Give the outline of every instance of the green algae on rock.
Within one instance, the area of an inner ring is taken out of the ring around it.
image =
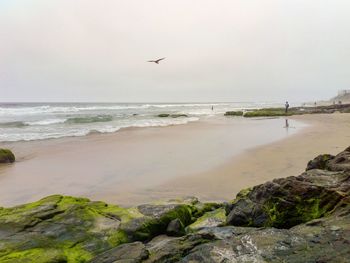
[[[129,262],[165,263],[180,262],[273,262],[347,262],[350,251],[350,146],[346,150],[335,156],[323,155],[309,165],[307,171],[298,176],[277,179],[251,188],[243,189],[231,203],[201,203],[195,198],[184,198],[126,208],[76,197],[53,195],[32,203],[9,208],[0,208],[0,263],[38,263]]]
[[[285,108],[265,108],[253,110],[249,110],[242,115],[245,117],[270,117],[287,116],[307,114],[331,114],[336,112],[345,113],[349,112],[350,110],[350,104],[343,104],[341,105],[318,106],[316,107],[295,107],[289,108],[288,112],[286,114]]]
[[[11,163],[15,162],[15,156],[11,150],[7,149],[0,149],[0,163]]]
[[[294,112],[288,111],[288,113],[286,113],[284,108],[263,108],[265,109],[261,109],[250,111],[245,112],[243,116],[246,117],[267,117],[284,116],[288,116],[297,114],[297,112]]]
[[[226,212],[225,208],[220,208],[210,212],[207,212],[193,223],[186,228],[188,232],[194,232],[203,228],[209,227],[220,226],[224,225],[226,222]]]
[[[228,111],[223,115],[226,116],[243,116],[243,111]]]

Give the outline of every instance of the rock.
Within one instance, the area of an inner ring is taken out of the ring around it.
[[[173,118],[184,117],[188,117],[188,115],[184,114],[171,114],[170,116]]]
[[[147,240],[157,235],[165,234],[168,226],[171,221],[178,218],[185,227],[191,222],[192,218],[192,211],[193,207],[191,205],[183,204],[179,204],[164,204],[154,205],[150,204],[138,206],[137,209],[143,216],[138,218],[133,219],[120,227],[128,235],[129,239],[136,240]]]
[[[15,162],[15,156],[12,152],[11,150],[7,149],[0,149],[0,163],[11,163]]]
[[[228,111],[223,115],[226,116],[243,116],[243,111]]]
[[[349,147],[340,153],[335,156],[327,154],[323,154],[318,156],[314,159],[310,161],[309,162],[307,166],[306,170],[317,169],[327,170],[332,171],[350,171],[350,147]]]
[[[313,169],[326,169],[326,165],[328,161],[334,158],[334,156],[329,154],[324,154],[317,156],[317,157],[310,161],[309,162],[307,165],[306,171]]]
[[[248,192],[239,194],[233,203],[232,208],[227,218],[227,223],[232,225],[241,226],[267,227],[288,228],[323,216],[332,211],[335,207],[344,197],[349,195],[350,190],[350,173],[315,170],[310,170],[297,177],[292,177],[277,179],[255,187]]]
[[[88,199],[63,196],[56,195],[45,198],[37,202],[12,208],[6,208],[0,209],[0,262],[8,262],[4,259],[16,258],[15,262],[20,262],[29,255],[34,258],[40,255],[43,258],[51,258],[52,254],[56,258],[62,259],[66,258],[67,262],[86,261],[98,254],[115,246],[129,241],[125,232],[120,229],[120,225],[141,214],[113,205],[108,205],[102,202],[92,202]],[[42,262],[38,260],[32,262]]]
[[[337,155],[333,158],[326,162],[326,169],[332,171],[349,171],[350,173],[350,147],[349,147]]]
[[[161,113],[163,114],[159,114],[156,116],[164,118],[169,117],[175,118],[182,117],[188,117],[188,115],[184,114],[167,114]]]
[[[211,241],[214,237],[210,235],[204,234],[192,234],[182,237],[178,237],[158,236],[151,240],[146,246],[150,254],[149,258],[143,262],[151,263],[156,262],[168,262],[166,263],[177,262],[185,254],[193,248],[198,245]]]
[[[344,104],[342,105],[331,105],[327,106],[309,107],[295,107],[289,108],[288,113],[285,113],[285,108],[265,108],[253,110],[248,110],[248,111],[244,113],[244,117],[265,117],[286,116],[306,114],[331,114],[337,112],[345,113],[350,111],[350,104]]]
[[[250,110],[246,112],[245,112],[243,116],[246,117],[271,117],[284,116],[288,116],[296,114],[302,114],[293,110],[293,113],[291,108],[288,112],[289,113],[285,113],[285,109],[283,108],[262,108],[264,109]]]
[[[350,252],[350,220],[349,214],[343,217],[333,216],[321,219],[321,224],[311,226],[303,224],[288,230],[271,228],[259,229],[250,228],[250,231],[223,236],[218,240],[213,240],[197,246],[187,253],[179,262],[204,263],[221,262],[302,262],[348,262],[348,256]],[[339,230],[335,231],[330,230],[332,226],[337,226]]]
[[[169,117],[171,115],[169,114],[158,114],[158,117]]]
[[[185,234],[184,226],[181,221],[181,220],[177,218],[170,221],[170,223],[168,225],[166,230],[166,234],[170,236],[181,236]]]
[[[133,242],[135,243],[131,243],[123,244],[119,246],[109,250],[99,255],[92,260],[91,259],[91,263],[109,263],[120,262],[137,263],[141,262],[149,257],[149,253],[146,249],[144,244],[140,242]]]
[[[226,221],[226,213],[225,208],[219,208],[219,209],[209,212],[207,212],[193,223],[186,228],[188,232],[194,232],[203,228],[214,227],[224,225]]]

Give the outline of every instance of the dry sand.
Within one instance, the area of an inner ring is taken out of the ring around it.
[[[32,201],[50,194],[66,194],[86,197],[126,205],[133,205],[159,199],[193,195],[205,200],[228,200],[233,198],[240,189],[258,184],[274,178],[300,174],[304,170],[307,162],[320,153],[336,153],[350,145],[350,114],[333,114],[331,115],[307,115],[290,118],[290,127],[286,130],[283,118],[258,120],[238,118],[222,118],[206,120],[184,125],[162,128],[130,129],[112,134],[29,142],[3,143],[0,147],[11,147],[16,153],[19,161],[11,165],[0,166],[0,206],[7,206]],[[305,129],[304,123],[310,124]]]

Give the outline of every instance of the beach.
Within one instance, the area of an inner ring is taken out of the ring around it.
[[[196,196],[206,201],[231,200],[239,190],[277,178],[300,174],[305,168],[305,163],[320,153],[336,153],[346,147],[350,140],[350,114],[319,114],[288,117],[289,127],[285,127],[285,118],[261,118],[255,119],[216,117],[208,118],[182,125],[163,127],[133,128],[123,129],[115,133],[105,134],[92,134],[87,136],[23,142],[0,143],[1,147],[11,148],[17,155],[17,163],[0,167],[0,206],[9,206],[32,201],[51,194],[62,194],[86,197],[96,200],[102,200],[127,206],[163,199],[175,198],[182,196]]]

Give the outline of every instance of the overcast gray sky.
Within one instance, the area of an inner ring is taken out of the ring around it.
[[[287,100],[304,101],[331,98],[340,89],[350,89],[350,0],[48,0],[0,0],[0,101],[118,101],[122,102],[157,101],[271,101]],[[145,62],[157,57],[167,57],[160,65]]]

